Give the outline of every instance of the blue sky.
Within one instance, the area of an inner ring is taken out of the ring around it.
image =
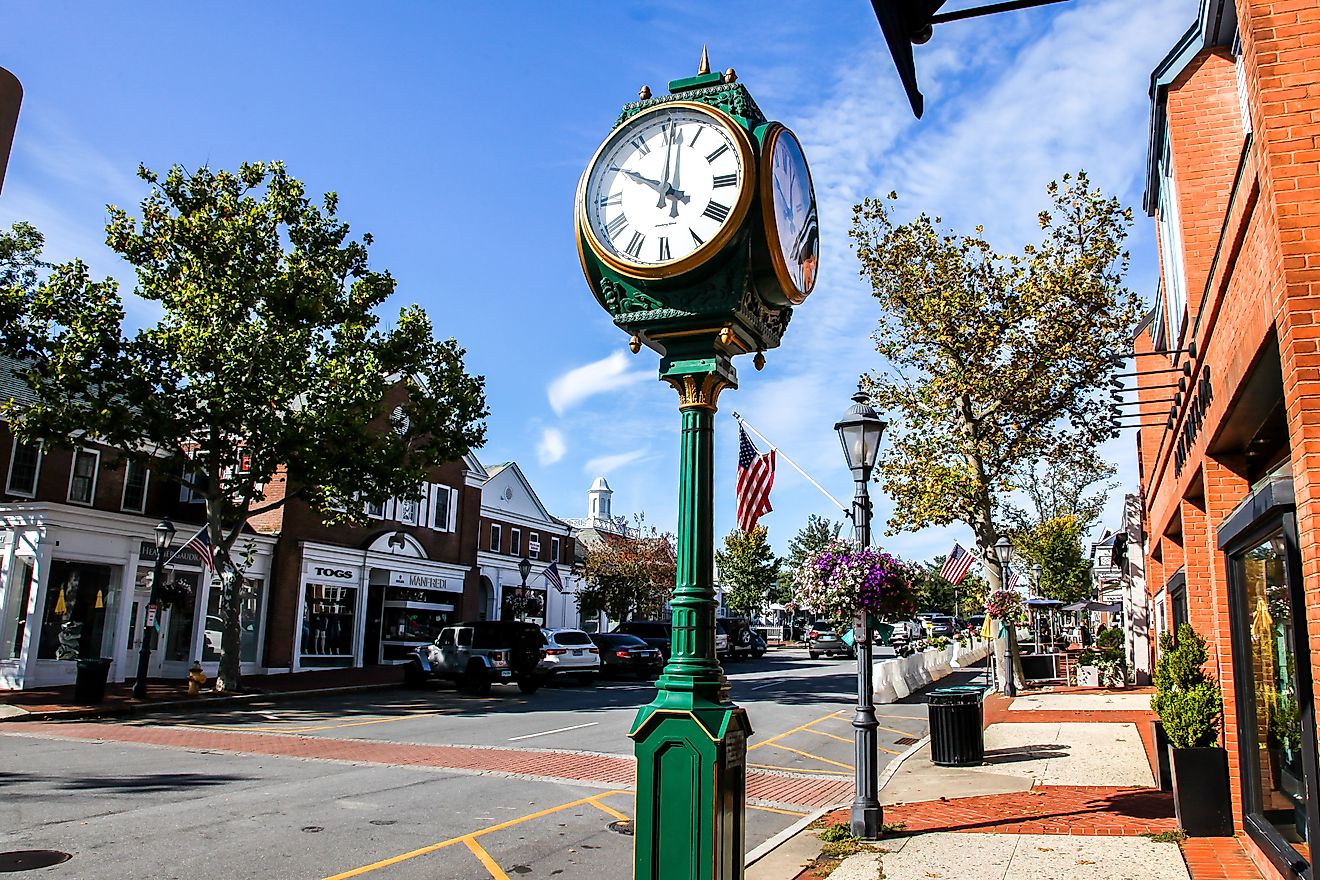
[[[676,395],[657,381],[655,354],[632,355],[584,284],[573,243],[572,200],[578,176],[624,104],[645,84],[660,93],[669,79],[694,74],[703,43],[716,69],[734,66],[765,112],[796,130],[812,168],[822,221],[822,267],[817,288],[760,374],[739,358],[740,390],[722,395],[717,442],[717,538],[733,527],[737,410],[842,500],[852,491],[832,425],[848,405],[858,375],[878,362],[869,338],[878,308],[859,280],[846,235],[854,202],[897,189],[904,211],[937,213],[957,229],[984,223],[991,240],[1008,250],[1031,238],[1047,181],[1079,168],[1136,210],[1129,286],[1149,299],[1156,277],[1153,225],[1140,211],[1148,118],[1148,73],[1197,15],[1196,0],[1086,0],[944,26],[916,53],[927,115],[912,119],[868,2],[440,3],[274,2],[90,4],[48,0],[7,4],[0,59],[25,85],[25,101],[0,207],[0,223],[31,220],[48,236],[48,259],[81,257],[131,290],[132,276],[102,244],[106,203],[134,208],[146,191],[134,175],[137,164],[234,167],[241,161],[280,159],[315,192],[335,190],[353,231],[373,234],[372,262],[400,281],[394,307],[415,301],[427,307],[440,333],[466,345],[470,370],[486,375],[491,415],[483,462],[518,460],[549,509],[561,516],[584,516],[588,484],[603,473],[615,490],[615,512],[645,511],[648,523],[674,528],[678,434]],[[809,513],[839,514],[818,491],[781,463],[766,526],[781,553]],[[916,560],[945,552],[970,532],[956,526],[879,539],[889,549]],[[1135,484],[1134,440],[1129,433],[1105,449],[1129,489]],[[152,319],[144,304],[129,302],[130,321]]]

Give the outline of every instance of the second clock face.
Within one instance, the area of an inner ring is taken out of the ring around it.
[[[659,275],[670,269],[678,271],[700,259],[700,252],[713,253],[737,226],[750,195],[747,177],[751,169],[751,152],[741,135],[710,109],[679,104],[658,107],[638,115],[615,131],[598,152],[584,182],[582,212],[593,246],[602,257],[649,275]]]

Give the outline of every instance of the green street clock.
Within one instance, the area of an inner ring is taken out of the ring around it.
[[[637,756],[634,880],[739,880],[744,872],[746,741],[753,731],[746,710],[734,705],[715,651],[714,522],[714,419],[719,393],[738,386],[732,358],[753,351],[758,369],[764,362],[763,352],[779,345],[794,308],[806,299],[817,281],[819,229],[811,177],[801,145],[789,129],[766,119],[733,72],[710,73],[704,51],[699,75],[671,82],[669,95],[654,97],[644,88],[641,100],[627,105],[587,166],[576,193],[577,248],[592,294],[630,338],[634,354],[644,345],[661,353],[659,377],[678,391],[681,416],[675,589],[670,601],[673,625],[670,658],[658,682],[656,699],[640,710],[630,732]]]
[[[814,287],[819,255],[819,228],[811,178],[801,144],[789,129],[767,120],[731,70],[725,74],[707,73],[671,83],[671,94],[626,104],[615,126],[592,157],[578,187],[576,213],[579,255],[591,290],[618,325],[634,336],[634,349],[643,342],[664,354],[666,338],[700,324],[719,323],[731,354],[776,348],[791,317],[791,307],[803,302]]]

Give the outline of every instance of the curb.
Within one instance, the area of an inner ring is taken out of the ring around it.
[[[890,761],[878,780],[877,792],[882,791],[903,764],[930,741],[930,736],[927,734],[911,745],[902,753]]]
[[[20,723],[30,721],[56,721],[146,715],[159,712],[190,710],[265,702],[277,703],[313,697],[341,695],[399,689],[403,685],[398,683],[382,683],[292,691],[266,692],[187,700],[176,700],[148,703],[129,703],[108,707],[92,707],[31,712],[0,719],[0,724]]]
[[[749,867],[769,854],[802,832],[811,824],[830,812],[845,807],[847,803],[825,806],[802,818],[755,848],[745,856],[744,868]]]

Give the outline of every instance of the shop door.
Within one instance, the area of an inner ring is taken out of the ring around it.
[[[129,635],[122,666],[124,678],[135,678],[142,641],[146,612],[149,602],[149,592],[134,592],[130,614]],[[153,649],[148,668],[148,677],[161,677],[163,655],[160,649],[160,640],[157,634],[153,633],[152,645]],[[166,621],[159,621],[163,632]]]
[[[381,637],[385,587],[377,583],[368,586],[363,644],[362,665],[375,665],[381,663]]]

